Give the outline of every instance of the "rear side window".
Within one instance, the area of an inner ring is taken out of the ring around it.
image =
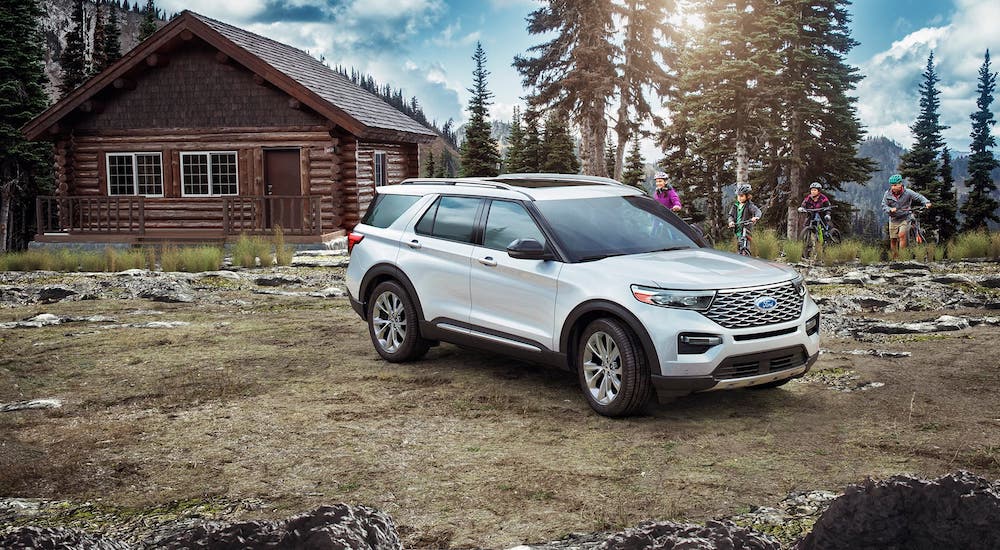
[[[439,198],[418,223],[415,228],[417,233],[454,241],[472,243],[476,216],[482,199],[470,197],[456,197],[444,196]]]
[[[381,194],[376,197],[375,202],[371,205],[360,223],[380,228],[387,228],[393,223],[411,206],[420,198],[419,196],[388,194]]]

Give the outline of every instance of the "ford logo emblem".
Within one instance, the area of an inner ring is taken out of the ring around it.
[[[755,305],[758,309],[762,311],[767,311],[772,309],[776,307],[778,303],[774,297],[767,296],[763,296],[756,299]]]

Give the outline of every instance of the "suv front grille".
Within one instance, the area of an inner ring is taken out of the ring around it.
[[[705,316],[722,326],[728,328],[747,328],[775,324],[796,319],[801,315],[804,300],[791,282],[745,290],[720,290],[710,308],[704,312]],[[777,301],[773,309],[763,310],[757,307],[756,301],[767,296]]]

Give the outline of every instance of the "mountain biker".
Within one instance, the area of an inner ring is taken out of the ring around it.
[[[667,173],[660,171],[655,173],[654,177],[655,189],[653,194],[655,199],[666,207],[670,209],[676,213],[682,209],[682,205],[678,195],[672,186],[667,181]]]
[[[808,210],[815,210],[831,206],[831,203],[827,196],[821,192],[822,186],[819,182],[813,182],[810,186],[809,194],[805,197],[798,209],[799,212],[805,212]],[[827,229],[830,228],[831,216],[828,210],[823,216],[824,224]]]
[[[751,225],[745,226],[748,234],[753,224],[762,216],[762,210],[753,203],[751,193],[753,188],[748,184],[738,184],[736,187],[736,200],[732,205],[728,214],[728,225],[732,228],[747,220],[748,214]],[[736,228],[736,234],[739,235],[739,228]]]
[[[905,188],[902,176],[894,173],[889,179],[890,188],[885,192],[882,202],[883,209],[889,216],[889,233],[891,254],[894,259],[898,256],[897,248],[902,249],[907,247],[907,237],[913,215],[911,210],[913,201],[919,201],[925,208],[929,208],[933,205],[926,197],[912,190]]]

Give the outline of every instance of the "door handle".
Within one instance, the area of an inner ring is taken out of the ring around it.
[[[422,246],[419,242],[418,240],[414,239],[405,244],[412,249],[420,249]]]
[[[485,266],[492,267],[496,266],[497,262],[491,257],[484,257],[486,258],[482,258],[478,259],[478,262]]]

